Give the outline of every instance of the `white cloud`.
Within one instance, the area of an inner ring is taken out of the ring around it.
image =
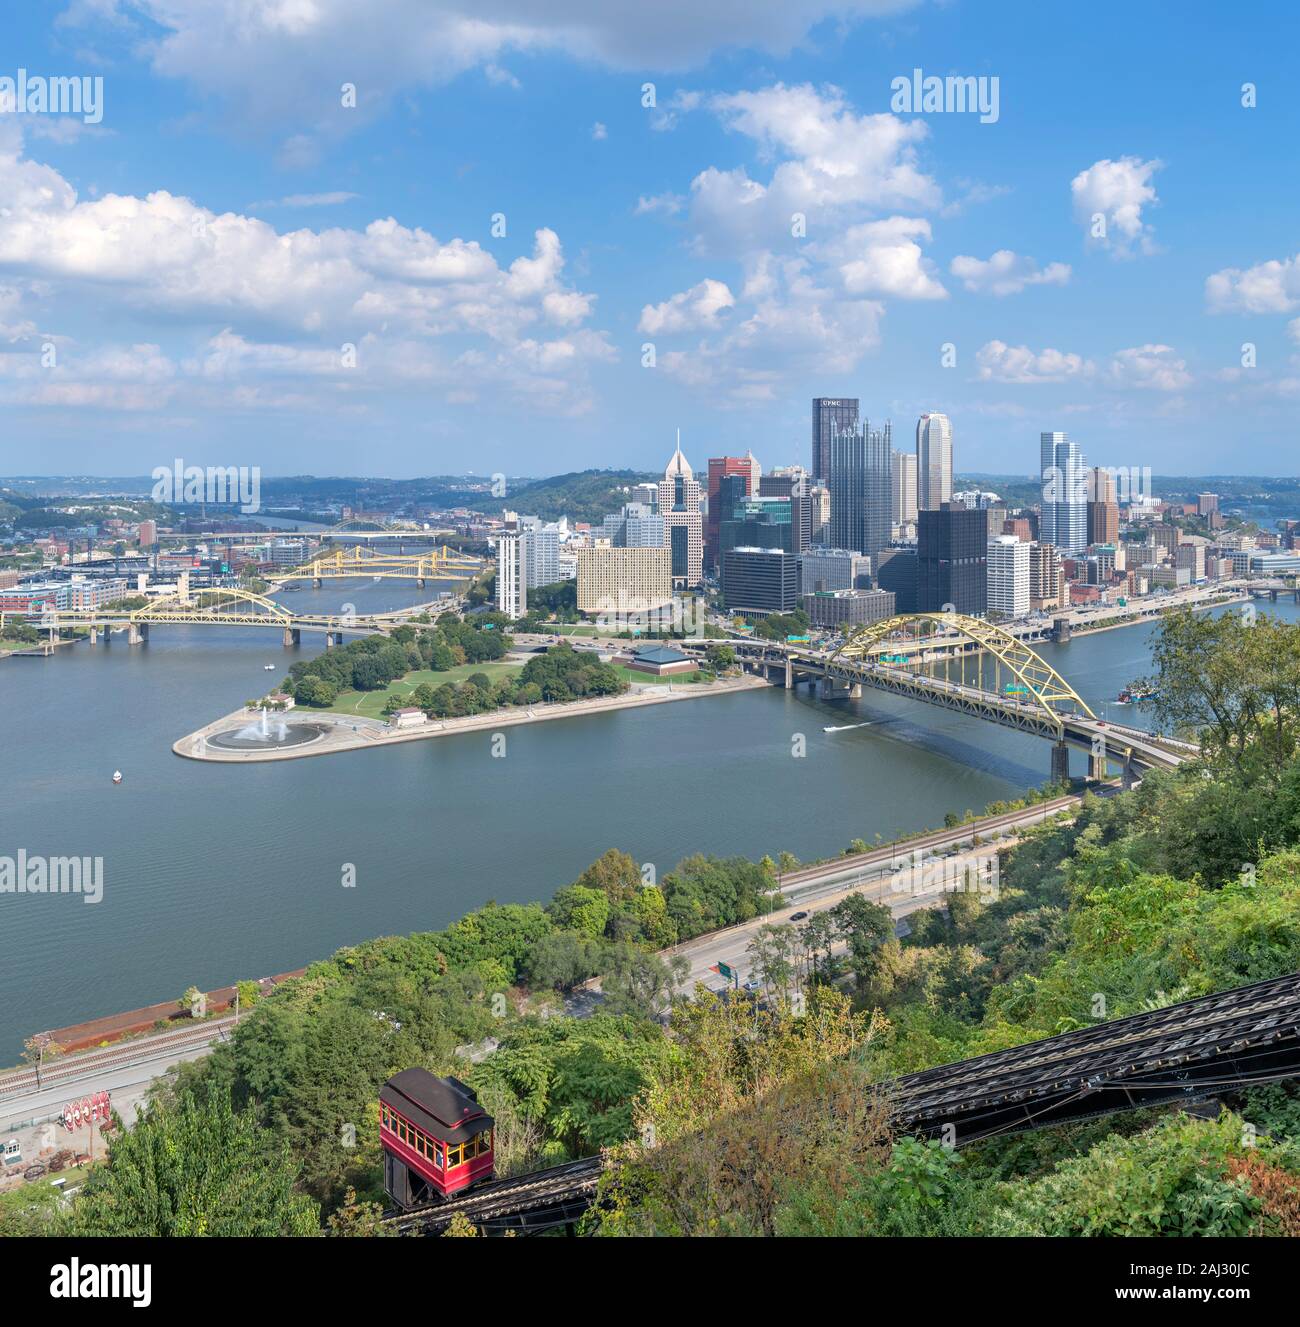
[[[940,203],[939,186],[918,167],[916,148],[929,132],[923,120],[904,121],[890,114],[856,115],[838,89],[778,84],[756,91],[714,96],[708,103],[730,129],[752,138],[764,152],[785,157],[766,184],[752,179],[744,166],[723,170],[710,166],[692,180],[692,218],[698,233],[697,248],[709,252],[763,249],[790,235],[795,214],[805,217],[810,239],[834,232],[849,211],[878,213],[901,208],[930,208]]]
[[[12,133],[0,139],[0,264],[15,277],[0,299],[0,339],[31,338],[36,328],[31,309],[21,318],[19,287],[41,286],[46,300],[90,307],[101,301],[163,318],[171,335],[227,329],[207,354],[260,373],[278,365],[310,374],[312,353],[292,343],[310,340],[323,362],[336,363],[340,346],[380,336],[386,357],[414,356],[402,346],[449,336],[457,341],[452,354],[483,340],[496,347],[494,398],[561,399],[557,383],[567,380],[577,400],[587,396],[586,372],[613,355],[606,334],[581,327],[592,314],[595,297],[566,283],[561,239],[549,228],[536,231],[531,249],[506,265],[475,241],[443,239],[385,217],[364,228],[279,231],[260,219],[235,213],[217,214],[188,198],[159,190],[144,197],[111,194],[84,201],[54,169],[22,157]],[[111,366],[59,355],[71,379],[112,378]],[[40,391],[55,386],[68,398],[72,384],[47,376]],[[230,354],[235,343],[284,349]],[[139,347],[127,352],[138,363]]]
[[[1165,345],[1149,344],[1119,351],[1112,356],[1107,368],[1107,379],[1113,387],[1147,389],[1168,392],[1178,391],[1192,383],[1194,377],[1187,370],[1185,360],[1178,358],[1175,349]]]
[[[264,200],[248,204],[251,209],[264,209],[278,207],[309,208],[335,206],[359,198],[357,193],[345,191],[328,191],[316,193],[292,194],[276,200]]]
[[[1036,352],[1025,346],[1013,347],[994,339],[981,347],[976,357],[978,379],[1023,384],[1067,381],[1092,375],[1095,368],[1092,362],[1077,354],[1049,348]]]
[[[731,322],[721,337],[705,339],[689,351],[674,351],[659,357],[659,366],[671,377],[697,388],[710,390],[732,404],[757,404],[781,399],[791,380],[804,376],[852,373],[865,354],[879,346],[884,305],[875,300],[835,299],[830,291],[819,285],[803,260],[778,260],[768,254],[755,264],[755,274],[747,284],[757,302],[747,317]]]
[[[846,292],[855,295],[884,295],[907,299],[945,299],[948,293],[936,276],[934,266],[923,254],[918,239],[928,241],[931,237],[930,222],[919,218],[894,217],[881,221],[864,223],[851,227],[838,239],[825,246],[815,246],[816,256],[828,258],[837,265]]]
[[[1151,226],[1143,220],[1142,209],[1159,201],[1151,179],[1164,163],[1157,159],[1144,161],[1137,157],[1125,156],[1118,160],[1102,159],[1077,175],[1070,182],[1075,218],[1083,228],[1089,243],[1109,250],[1115,256],[1130,257],[1136,247],[1145,253],[1155,252]]]
[[[634,215],[646,215],[660,212],[666,215],[674,215],[680,212],[685,204],[685,199],[680,196],[669,192],[652,196],[640,195],[634,210]]]
[[[672,334],[690,330],[717,327],[720,315],[734,308],[735,299],[726,283],[712,279],[705,279],[689,290],[673,295],[670,299],[657,305],[644,305],[637,328],[648,335]]]
[[[592,139],[596,141],[602,141],[608,138],[607,126],[601,122],[595,122],[592,127],[591,132]]]
[[[297,125],[323,136],[340,135],[405,89],[437,86],[479,66],[495,82],[514,87],[518,82],[500,63],[512,52],[563,52],[576,59],[625,70],[679,70],[700,65],[717,51],[736,48],[783,55],[801,43],[814,26],[832,17],[843,25],[912,8],[917,0],[662,0],[654,5],[613,5],[604,0],[492,0],[486,5],[473,0],[277,0],[79,0],[63,19],[76,25],[128,19],[156,74],[185,80],[201,93],[216,96],[251,125]],[[357,109],[341,108],[339,88],[345,80],[357,88]]]
[[[961,280],[968,291],[1003,296],[1020,293],[1029,285],[1065,285],[1071,276],[1070,265],[1054,262],[1040,270],[1035,259],[1003,249],[994,252],[988,260],[980,260],[972,256],[955,256],[950,265],[950,273]]]
[[[1241,312],[1248,313],[1285,313],[1300,308],[1300,253],[1294,258],[1267,261],[1246,269],[1227,268],[1213,274],[1206,281],[1205,290],[1208,309],[1213,313]]]

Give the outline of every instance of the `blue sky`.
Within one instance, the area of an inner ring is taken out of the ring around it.
[[[102,77],[103,120],[30,111],[0,115],[0,472],[133,474],[164,464],[259,465],[264,474],[551,473],[588,466],[662,466],[678,426],[690,459],[751,448],[766,465],[808,460],[809,397],[854,394],[873,422],[890,417],[900,447],[928,409],[952,416],[958,469],[1029,473],[1042,429],[1067,429],[1095,464],[1148,465],[1158,473],[1300,473],[1300,200],[1294,58],[1300,27],[1293,5],[976,3],[891,0],[671,0],[652,6],[606,0],[67,0],[6,14],[0,75]],[[998,80],[998,116],[891,111],[891,81],[913,71]]]

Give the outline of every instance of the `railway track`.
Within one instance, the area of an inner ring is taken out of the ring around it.
[[[89,1075],[126,1067],[156,1059],[173,1052],[209,1043],[221,1037],[235,1020],[228,1018],[205,1023],[200,1027],[174,1033],[164,1037],[152,1037],[129,1042],[87,1054],[82,1053],[50,1061],[42,1068],[39,1086],[35,1070],[21,1070],[0,1076],[0,1102],[35,1091],[74,1081]]]
[[[521,1233],[534,1233],[574,1221],[590,1206],[604,1162],[598,1155],[481,1186],[466,1196],[386,1215],[382,1224],[402,1234],[437,1234],[446,1229],[455,1214],[461,1213],[477,1227],[496,1234],[511,1230]]]
[[[950,1139],[958,1147],[981,1139],[1160,1104],[1199,1101],[1245,1085],[1300,1076],[1300,976],[1299,972],[898,1078],[879,1087],[890,1098],[898,1133]],[[487,1185],[460,1199],[386,1216],[385,1224],[401,1233],[438,1234],[458,1212],[483,1231],[530,1233],[572,1222],[593,1200],[603,1163],[598,1156]]]
[[[890,1085],[899,1124],[909,1131],[953,1138],[957,1145],[996,1135],[1169,1102],[1198,1100],[1234,1087],[1300,1075],[1300,974],[1292,974],[906,1076]]]

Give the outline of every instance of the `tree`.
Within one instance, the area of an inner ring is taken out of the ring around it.
[[[616,849],[610,849],[583,871],[575,883],[581,886],[598,889],[607,895],[613,906],[625,905],[637,895],[641,887],[641,876],[638,866],[629,854]]]
[[[876,952],[879,946],[894,937],[894,918],[889,908],[870,901],[860,894],[851,894],[830,910],[840,935],[847,940],[859,989],[868,981],[876,961]]]
[[[287,1147],[270,1147],[251,1114],[233,1111],[228,1093],[211,1084],[202,1096],[186,1096],[173,1107],[154,1102],[131,1130],[116,1128],[106,1164],[93,1170],[75,1201],[68,1223],[71,1235],[177,1237],[310,1235],[319,1229],[319,1212],[314,1202],[294,1192],[295,1163]]]

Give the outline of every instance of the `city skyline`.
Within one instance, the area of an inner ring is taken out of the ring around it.
[[[434,473],[554,473],[606,465],[612,435],[626,464],[649,470],[678,423],[700,455],[762,451],[808,467],[806,400],[848,387],[880,417],[912,419],[940,404],[955,422],[967,469],[1013,474],[1033,433],[1065,425],[1095,459],[1171,473],[1221,473],[1225,439],[1247,473],[1293,474],[1300,269],[1292,225],[1300,184],[1274,164],[1294,138],[1294,112],[1283,91],[1293,13],[1271,5],[1272,34],[1185,16],[1172,40],[1160,15],[1125,14],[1129,40],[1116,45],[1092,14],[976,13],[969,5],[896,4],[757,8],[741,39],[707,14],[677,11],[559,23],[504,9],[466,39],[452,7],[313,5],[291,26],[233,5],[103,0],[13,16],[13,74],[103,81],[92,113],[0,115],[0,407],[8,421],[0,471],[144,474],[179,453],[201,464],[259,465],[266,474],[371,472],[401,478]],[[995,116],[903,106],[893,84],[925,69],[999,86]],[[1049,88],[1037,74],[1068,47]]]

